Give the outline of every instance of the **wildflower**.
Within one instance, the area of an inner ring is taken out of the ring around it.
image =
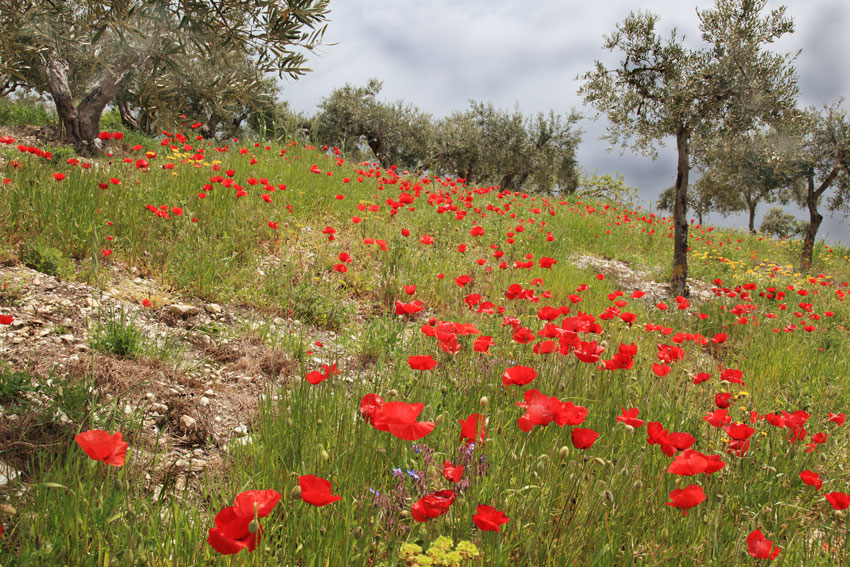
[[[97,461],[101,461],[112,466],[121,466],[125,463],[128,444],[124,441],[121,433],[117,432],[113,434],[100,430],[91,430],[76,435],[75,440],[78,444],[90,458]]]
[[[224,555],[236,554],[246,547],[250,553],[254,550],[262,532],[262,526],[258,520],[269,515],[282,496],[276,491],[270,490],[250,491],[242,492],[235,498],[234,505],[222,509],[215,517],[215,527],[210,529],[207,541],[215,550]]]

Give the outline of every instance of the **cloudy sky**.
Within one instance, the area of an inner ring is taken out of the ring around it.
[[[665,35],[675,26],[693,48],[701,45],[695,9],[711,7],[712,1],[644,0],[640,3],[624,0],[567,1],[563,0],[427,0],[332,0],[331,18],[320,55],[309,58],[313,72],[298,80],[285,83],[283,97],[297,110],[313,114],[319,101],[334,89],[347,83],[363,85],[370,76],[383,80],[382,99],[409,101],[437,118],[467,106],[470,99],[493,102],[498,107],[512,109],[516,103],[524,113],[553,110],[564,114],[574,107],[588,116],[580,125],[585,132],[578,156],[582,167],[589,172],[622,172],[628,184],[639,188],[645,206],[675,180],[675,146],[668,143],[656,161],[626,152],[606,152],[607,143],[598,139],[605,129],[604,117],[595,122],[576,92],[581,83],[576,76],[589,70],[596,59],[615,64],[617,57],[601,49],[603,38],[637,6],[660,15],[660,27]],[[787,0],[788,12],[795,20],[795,33],[780,40],[775,49],[785,52],[803,49],[796,62],[803,105],[831,103],[844,96],[850,99],[850,0]],[[825,222],[820,234],[828,239],[850,242],[850,221],[836,215]],[[725,218],[712,214],[710,222],[738,227],[747,223],[744,216]],[[768,0],[768,8],[779,6],[779,2]],[[791,211],[804,218],[804,211]]]

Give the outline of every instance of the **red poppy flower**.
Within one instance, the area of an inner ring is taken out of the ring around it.
[[[779,547],[774,545],[772,541],[767,539],[760,530],[757,529],[750,533],[747,538],[748,553],[755,558],[760,559],[773,559],[777,557],[780,551]]]
[[[702,487],[693,483],[684,489],[675,489],[671,491],[670,496],[671,502],[666,503],[667,506],[676,507],[683,510],[683,516],[687,516],[687,510],[697,505],[706,500],[706,496]]]
[[[568,425],[577,425],[582,424],[587,415],[587,409],[581,406],[577,406],[570,402],[563,402],[556,397],[546,396],[534,388],[525,392],[524,396],[525,402],[517,402],[517,406],[526,408],[526,413],[516,421],[521,430],[527,433],[536,425],[546,426],[554,421],[561,427]]]
[[[669,374],[672,369],[669,365],[657,363],[653,363],[651,367],[653,372],[659,377],[663,377]]]
[[[396,299],[395,308],[395,315],[412,315],[424,309],[423,302],[420,300],[416,300],[412,302],[408,303],[403,303]]]
[[[461,427],[461,441],[467,444],[472,443],[483,443],[486,437],[485,429],[486,417],[477,413],[472,413],[464,420],[458,420]]]
[[[57,181],[61,181],[65,179],[66,177],[67,176],[63,173],[59,172],[53,174],[53,178]]]
[[[454,466],[450,461],[446,460],[443,464],[443,476],[445,479],[456,483],[460,481],[463,475],[464,466],[462,465]]]
[[[434,369],[438,363],[431,355],[427,355],[423,356],[409,356],[408,363],[411,369],[429,371]]]
[[[475,339],[473,346],[473,350],[476,352],[482,352],[490,355],[489,349],[494,343],[494,339],[490,336],[482,336]]]
[[[101,461],[112,466],[121,466],[125,463],[128,444],[124,441],[121,433],[117,432],[113,434],[100,430],[91,430],[76,435],[75,440],[78,444],[90,458],[97,461]]]
[[[802,481],[806,484],[815,487],[818,491],[822,486],[823,482],[818,473],[808,470],[804,470],[799,475]]]
[[[829,411],[829,417],[827,421],[830,422],[835,423],[839,426],[843,425],[846,419],[846,413],[834,414]]]
[[[503,385],[527,385],[537,377],[537,371],[530,367],[518,365],[507,369],[502,376]]]
[[[574,428],[571,433],[571,439],[573,444],[576,448],[584,450],[590,448],[595,442],[599,435],[600,434],[592,429],[578,428]]]
[[[702,473],[711,474],[725,467],[725,463],[721,459],[719,455],[705,455],[692,449],[688,449],[676,456],[668,468],[667,473],[683,476],[691,476]]]
[[[0,315],[0,325],[9,325],[15,320],[14,316],[10,315]]]
[[[639,408],[631,408],[628,410],[621,408],[622,414],[617,417],[617,422],[621,422],[632,427],[637,428],[643,425],[644,421],[637,418],[639,414]]]
[[[411,516],[418,522],[424,522],[430,519],[435,518],[446,513],[457,497],[453,490],[445,490],[433,493],[424,496],[414,503],[411,509]]]
[[[409,441],[415,441],[428,435],[435,427],[435,422],[416,422],[417,418],[424,408],[424,403],[408,403],[396,401],[382,403],[372,415],[372,424],[377,430],[388,432],[397,437]],[[363,403],[361,400],[361,412]]]
[[[732,393],[717,393],[715,396],[715,403],[718,407],[723,409],[727,408],[731,405],[732,401]]]
[[[473,520],[476,526],[483,531],[493,531],[500,532],[500,526],[510,521],[503,511],[499,511],[488,505],[478,505],[476,512],[473,516]]]
[[[226,507],[217,514],[214,521],[216,526],[210,529],[207,541],[215,550],[222,554],[228,555],[237,553],[246,547],[251,553],[256,547],[257,542],[262,532],[262,527],[257,520],[267,516],[282,497],[277,491],[271,489],[258,491],[246,491],[237,496],[233,506]]]
[[[411,284],[413,285],[405,285],[404,288],[405,292],[409,295],[413,295],[416,291],[416,285]]]
[[[825,498],[829,501],[830,505],[836,510],[844,510],[850,506],[850,495],[845,493],[837,492],[833,492],[824,494]]]
[[[692,378],[692,382],[696,385],[706,381],[711,378],[710,374],[706,372],[701,372]]]
[[[305,378],[311,385],[316,385],[325,380],[329,379],[332,375],[339,374],[339,370],[337,368],[336,363],[329,366],[324,364],[322,365],[323,373],[316,371],[311,371],[306,374]]]
[[[325,479],[311,475],[299,476],[299,486],[301,489],[301,496],[303,501],[318,507],[324,506],[340,500],[343,497],[331,493],[331,482]]]
[[[361,400],[360,407],[361,415],[366,421],[371,423],[378,411],[384,403],[381,397],[376,394],[366,394]]]

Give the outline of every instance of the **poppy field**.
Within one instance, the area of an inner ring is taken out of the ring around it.
[[[526,194],[346,160],[338,150],[302,144],[205,140],[189,125],[154,140],[103,132],[108,157],[90,159],[0,138],[5,167],[0,181],[1,251],[37,244],[58,249],[71,267],[62,276],[105,287],[114,271],[135,269],[190,301],[214,302],[301,324],[284,334],[265,333],[262,340],[285,352],[293,370],[265,391],[247,436],[231,439],[222,450],[224,464],[181,486],[167,481],[154,490],[144,477],[158,462],[155,445],[140,432],[144,411],[130,414],[102,399],[57,452],[34,452],[28,474],[4,487],[0,501],[0,565],[558,566],[562,565],[850,565],[850,456],[846,415],[850,408],[850,249],[818,242],[812,274],[796,272],[801,243],[690,223],[691,297],[666,296],[673,226],[665,216],[625,203],[586,201],[575,195]],[[14,305],[0,305],[0,348],[16,314]],[[152,313],[163,308],[154,298],[142,298],[137,306]]]

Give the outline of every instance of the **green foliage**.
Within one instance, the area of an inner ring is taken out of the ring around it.
[[[600,176],[597,172],[592,175],[585,175],[580,179],[578,194],[582,198],[602,200],[608,200],[617,203],[632,203],[638,198],[638,188],[627,186],[623,175],[616,171],[613,176],[607,173]]]
[[[437,169],[478,184],[496,184],[505,189],[526,188],[542,192],[558,191],[564,194],[574,192],[578,184],[578,169],[575,157],[575,151],[580,141],[580,132],[575,126],[581,116],[575,111],[563,117],[552,111],[526,117],[517,109],[511,112],[495,108],[491,103],[470,101],[470,108],[464,112],[457,111],[438,123],[434,162]]]
[[[90,345],[92,349],[109,354],[128,359],[138,358],[144,353],[145,343],[145,337],[141,330],[136,326],[134,321],[135,317],[131,317],[123,308],[107,310],[102,319],[96,322],[90,332]]]
[[[69,277],[73,272],[73,262],[60,250],[41,241],[28,241],[22,244],[19,250],[19,256],[22,263],[26,266],[38,271],[61,279]]]
[[[56,112],[49,108],[44,99],[32,93],[24,93],[13,96],[0,97],[0,124],[11,126],[47,126],[56,122]]]
[[[12,371],[6,364],[0,364],[0,404],[7,404],[11,402],[19,402],[22,394],[25,392],[33,391],[34,387],[32,383],[32,378],[28,373]]]
[[[412,168],[417,168],[428,161],[433,129],[430,116],[412,105],[397,101],[393,103],[380,102],[377,98],[383,84],[375,78],[369,80],[365,87],[354,87],[348,84],[335,90],[320,103],[314,132],[316,143],[338,147],[347,152],[363,144],[368,147],[384,168],[396,165]]]
[[[772,207],[764,217],[760,226],[760,232],[783,238],[796,236],[805,230],[805,223],[796,219],[793,215],[786,213],[779,207]]]

